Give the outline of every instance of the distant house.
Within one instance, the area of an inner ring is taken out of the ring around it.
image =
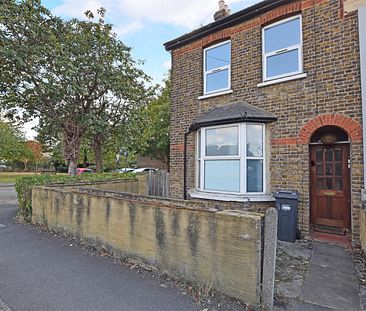
[[[360,191],[364,184],[362,112],[358,7],[349,3],[343,7],[344,1],[324,0],[267,0],[232,14],[222,0],[214,22],[166,43],[165,47],[172,54],[171,157],[171,194],[178,198],[206,200],[216,206],[262,211],[274,204],[273,192],[277,190],[294,190],[299,192],[300,200],[298,220],[299,228],[304,235],[308,235],[314,230],[324,230],[339,233],[349,230],[355,243],[359,242],[359,231]]]
[[[143,167],[154,168],[163,170],[167,170],[167,165],[161,161],[148,156],[144,156],[138,155],[137,158],[137,164],[136,164],[138,168]]]

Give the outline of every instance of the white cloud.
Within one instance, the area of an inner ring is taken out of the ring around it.
[[[164,69],[170,70],[171,68],[171,60],[166,60],[168,61],[165,61],[162,65]]]
[[[92,12],[96,13],[97,9],[104,6],[105,1],[99,0],[63,0],[63,3],[52,10],[54,14],[62,16],[71,17],[73,17],[81,19],[85,18],[85,14],[84,14],[87,10],[91,10]]]
[[[116,25],[113,27],[113,31],[118,35],[116,36],[122,37],[127,34],[133,33],[138,30],[142,28],[143,28],[143,24],[139,21],[134,21],[130,23],[125,25]]]
[[[198,26],[202,23],[206,23],[211,18],[216,6],[213,0],[207,4],[207,1],[191,0],[182,1],[172,0],[124,0],[120,7],[125,8],[128,15],[132,18],[139,18],[153,22],[160,22],[180,26],[184,26],[188,28],[193,28]]]
[[[218,8],[218,0],[63,0],[62,4],[54,9],[53,12],[58,15],[69,17],[83,18],[85,10],[91,10],[95,13],[98,8],[103,7],[107,9],[107,18],[111,23],[116,25],[122,35],[139,29],[148,22],[160,23],[164,23],[177,26],[182,26],[191,29],[195,28],[213,21],[213,14]],[[237,3],[241,3],[242,8],[255,3],[260,0],[226,0],[227,5]],[[126,27],[128,31],[120,30]]]
[[[148,0],[124,0],[119,2],[119,7],[124,10],[130,17],[135,18],[148,20],[154,22],[161,22],[180,26],[184,26],[191,29],[210,22],[213,21],[213,14],[218,10],[218,0]],[[225,2],[229,5],[238,2],[242,2],[244,6],[259,1],[251,0],[229,0]]]

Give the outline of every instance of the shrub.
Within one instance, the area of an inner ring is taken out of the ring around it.
[[[15,184],[15,189],[17,193],[18,201],[18,210],[17,215],[22,221],[29,222],[31,221],[32,213],[32,187],[37,186],[55,184],[75,184],[88,181],[102,181],[122,179],[128,179],[135,178],[134,174],[128,173],[120,174],[122,173],[107,173],[109,174],[103,173],[105,174],[84,174],[78,175],[73,177],[65,175],[37,175],[24,177],[17,180]]]
[[[68,173],[68,167],[66,166],[58,166],[56,170],[58,173]]]

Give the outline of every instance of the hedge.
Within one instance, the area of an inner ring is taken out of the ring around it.
[[[30,222],[32,215],[32,188],[36,186],[54,184],[76,184],[85,181],[103,181],[123,179],[130,179],[135,178],[135,175],[130,173],[102,173],[100,174],[84,174],[78,175],[73,177],[65,175],[39,175],[29,176],[18,179],[15,183],[15,189],[17,193],[18,201],[18,208],[17,217],[21,220],[25,222]]]

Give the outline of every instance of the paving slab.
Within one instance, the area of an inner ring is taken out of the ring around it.
[[[304,284],[302,290],[300,298],[303,302],[311,303],[341,311],[359,311],[359,297],[357,292],[348,291],[344,289],[333,288],[324,283],[314,282],[307,280]]]
[[[354,266],[352,261],[350,261],[348,257],[337,257],[337,260],[334,260],[333,257],[323,253],[316,253],[312,258],[312,263],[320,266],[326,268],[331,268],[341,272],[349,273],[350,269],[353,269],[353,265]]]
[[[347,271],[340,271],[332,267],[323,267],[317,264],[311,262],[308,274],[308,278],[311,282],[324,285],[330,288],[348,290],[346,291],[357,293],[358,289],[358,285],[357,280],[353,272],[353,266]],[[336,262],[339,258],[332,260]]]
[[[333,310],[352,311],[356,311],[360,310],[358,285],[351,256],[347,252],[345,248],[339,246],[328,244],[314,243],[313,255],[311,260],[307,278],[304,282],[301,291],[300,299],[305,305],[300,304],[299,307],[303,308],[307,308],[306,304],[315,305],[318,307],[327,308]],[[319,310],[317,309],[299,309],[302,310]]]
[[[332,244],[316,243],[314,243],[313,256],[321,255],[325,255],[329,257],[329,258],[340,257],[346,258],[351,260],[350,256],[346,251],[344,247]]]

